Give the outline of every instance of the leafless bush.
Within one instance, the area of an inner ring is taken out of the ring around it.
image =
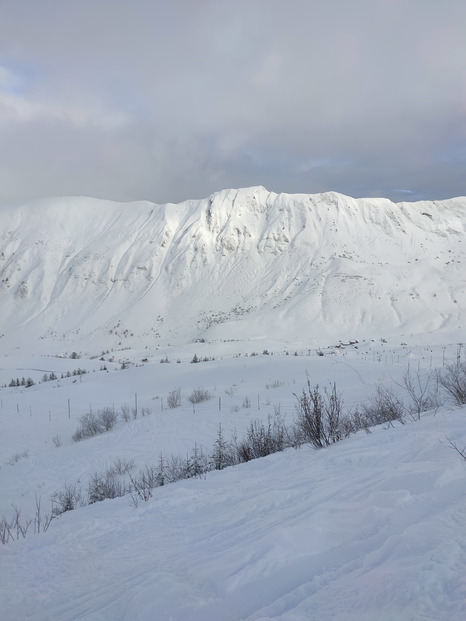
[[[317,385],[312,389],[309,379],[305,388],[299,396],[295,394],[298,403],[296,407],[297,415],[297,427],[302,436],[303,442],[310,443],[316,448],[321,448],[338,441],[349,434],[349,429],[343,414],[343,404],[341,396],[337,393],[335,384],[329,389],[325,388],[323,394]]]
[[[186,472],[186,461],[180,457],[175,455],[171,455],[167,460],[165,466],[164,475],[164,479],[165,483],[172,483],[186,478],[185,474]]]
[[[86,504],[82,495],[81,486],[79,482],[71,484],[67,483],[62,490],[54,492],[51,498],[52,502],[52,515],[55,517],[60,515],[68,511],[74,510],[77,508]]]
[[[146,466],[135,476],[130,476],[130,493],[133,506],[137,507],[141,501],[147,502],[152,497],[153,491],[158,485],[157,469],[154,465]]]
[[[98,415],[91,410],[87,413],[81,416],[79,421],[79,425],[72,437],[73,441],[79,441],[86,438],[92,437],[101,433],[105,430],[104,426]]]
[[[33,522],[34,526],[34,534],[38,534],[41,532],[46,532],[48,529],[53,518],[53,514],[42,514],[41,507],[41,499],[35,495],[35,502],[36,508]]]
[[[242,402],[242,407],[245,409],[249,409],[251,406],[251,402],[248,396],[245,396]]]
[[[111,499],[123,496],[128,493],[128,485],[125,476],[129,474],[135,467],[134,460],[126,460],[118,457],[114,462],[103,471],[99,473],[92,474],[88,482],[88,491],[87,504],[91,504],[102,501],[107,499]]]
[[[237,444],[237,456],[239,462],[245,462],[284,450],[290,443],[288,440],[288,431],[281,417],[276,416],[274,417],[269,417],[267,425],[258,419],[251,421],[245,438]]]
[[[114,409],[109,407],[107,407],[96,412],[90,411],[80,417],[79,425],[71,438],[75,441],[79,441],[103,433],[112,429],[116,423],[118,416]]]
[[[202,388],[197,388],[188,396],[188,400],[193,404],[197,404],[209,400],[213,398],[213,394],[206,389]]]
[[[413,372],[409,369],[402,375],[402,382],[400,385],[407,393],[410,399],[410,404],[408,407],[408,411],[412,418],[420,419],[421,413],[440,407],[440,402],[438,392],[438,381],[432,373],[421,373],[420,370]]]
[[[28,530],[33,520],[22,521],[20,509],[14,505],[12,505],[13,510],[13,514],[9,521],[5,516],[0,522],[0,540],[3,544],[23,538],[25,538]]]
[[[113,428],[117,421],[118,416],[114,409],[109,407],[106,407],[98,412],[98,418],[104,430],[104,431],[108,431]]]
[[[59,447],[62,445],[62,441],[61,436],[57,434],[58,435],[53,436],[52,439],[53,444],[58,448]]]
[[[462,362],[458,361],[455,365],[447,365],[443,370],[439,371],[437,376],[440,384],[447,394],[452,402],[457,405],[466,405],[466,362]]]
[[[111,466],[107,468],[107,472],[110,473],[121,476],[127,474],[135,468],[134,460],[126,460],[121,458],[117,458]]]
[[[49,514],[43,515],[41,511],[41,500],[36,495],[36,509],[34,518],[23,520],[21,516],[21,510],[16,506],[12,504],[13,513],[10,518],[4,517],[0,520],[0,543],[6,544],[11,541],[15,541],[21,538],[25,538],[31,525],[33,525],[34,534],[47,531],[52,520],[53,516]]]
[[[360,430],[364,429],[368,435],[371,433],[371,424],[363,410],[364,410],[365,406],[361,406],[355,409],[351,414],[348,419],[348,424],[350,428],[349,434],[358,432]]]
[[[167,399],[167,402],[168,408],[173,409],[179,407],[181,404],[181,388],[176,388],[169,392]]]
[[[108,470],[105,472],[92,474],[89,480],[88,487],[88,504],[91,504],[105,500],[124,496],[126,492],[126,484],[112,470]]]
[[[159,486],[162,479],[164,484],[169,483],[173,483],[180,480],[191,478],[201,478],[205,477],[207,472],[214,468],[209,458],[196,444],[190,455],[188,453],[184,459],[179,456],[171,455],[167,461],[161,459],[157,470],[158,474]]]
[[[451,440],[452,439],[447,438],[448,441],[451,448],[455,450],[465,461],[466,459],[466,447],[465,447],[462,449],[459,448],[456,443]]]
[[[272,381],[271,382],[266,384],[266,389],[270,389],[282,387],[285,383],[286,382],[277,379]]]
[[[25,451],[17,452],[7,459],[7,464],[12,465],[16,464],[16,463],[22,459],[24,459],[28,458],[29,454],[29,450],[23,450]]]
[[[397,421],[403,424],[404,418],[405,407],[403,403],[391,388],[387,388],[379,384],[376,388],[376,395],[366,403],[360,406],[359,417],[363,427],[369,427],[381,424],[388,424],[393,426],[393,422]]]
[[[127,404],[123,404],[120,408],[120,414],[122,418],[125,422],[129,422],[131,418],[130,413],[130,409],[128,405]]]

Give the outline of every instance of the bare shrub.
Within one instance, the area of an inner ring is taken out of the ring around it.
[[[108,473],[110,473],[121,476],[127,474],[134,469],[135,465],[134,460],[126,460],[121,458],[117,458],[111,466],[107,470]]]
[[[371,434],[371,424],[363,410],[362,406],[358,409],[357,407],[352,413],[348,420],[348,423],[350,427],[350,433],[355,433],[363,429],[365,430],[367,434]]]
[[[176,388],[169,392],[167,399],[167,402],[168,408],[173,409],[178,407],[181,406],[181,388]]]
[[[381,424],[388,424],[393,426],[393,422],[397,421],[404,424],[404,415],[405,407],[403,403],[394,392],[391,388],[387,388],[379,384],[376,388],[376,395],[370,399],[367,403],[361,405],[359,415],[360,419],[364,422],[363,426],[369,427]]]
[[[466,362],[462,362],[458,361],[455,365],[447,365],[443,370],[439,371],[437,376],[440,384],[445,391],[452,402],[456,405],[466,405]]]
[[[25,538],[30,526],[33,525],[34,534],[36,534],[47,531],[53,518],[50,514],[43,515],[41,509],[41,500],[36,494],[35,499],[36,508],[34,518],[23,520],[21,516],[21,510],[16,506],[12,504],[13,512],[11,518],[3,517],[0,521],[0,543],[6,544],[11,541],[15,541],[21,538]]]
[[[409,369],[403,374],[400,386],[408,393],[410,400],[410,404],[408,407],[408,411],[412,418],[420,419],[421,413],[439,407],[438,390],[435,390],[436,386],[433,386],[433,377],[432,373],[422,374],[419,370],[414,373]],[[438,381],[436,383],[438,388]]]
[[[35,502],[36,508],[33,522],[34,524],[34,534],[38,534],[41,532],[46,532],[48,529],[53,518],[53,514],[42,514],[41,507],[41,500],[36,493],[35,498]]]
[[[164,481],[167,483],[172,483],[186,478],[185,474],[186,470],[186,461],[179,457],[172,454],[166,462],[164,473],[165,476]]]
[[[62,445],[62,441],[61,436],[57,434],[58,435],[53,436],[52,439],[53,444],[58,448],[59,447]]]
[[[107,407],[96,412],[90,411],[79,418],[79,425],[71,438],[75,441],[79,441],[103,433],[112,429],[116,423],[118,418],[118,415],[113,408]]]
[[[88,487],[88,504],[91,504],[102,501],[106,499],[111,499],[124,496],[126,492],[126,487],[125,482],[120,479],[117,474],[110,469],[105,472],[92,474],[89,480]]]
[[[251,407],[251,402],[248,396],[247,396],[243,399],[242,406],[243,408],[248,409]]]
[[[128,493],[128,485],[125,476],[129,474],[135,467],[134,460],[126,460],[118,457],[115,461],[102,472],[92,474],[88,483],[88,504],[92,504],[107,499],[111,499],[123,496]]]
[[[81,416],[79,420],[79,425],[72,437],[73,441],[79,441],[86,438],[92,437],[101,433],[104,431],[104,427],[99,417],[92,410],[87,413]]]
[[[15,464],[19,461],[23,459],[27,459],[29,455],[29,450],[25,450],[23,451],[14,453],[10,458],[8,458],[6,463],[10,465],[14,465]]]
[[[114,409],[109,407],[106,407],[98,412],[98,418],[104,431],[108,431],[113,428],[117,421],[118,416]]]
[[[466,459],[466,447],[465,447],[462,449],[460,449],[456,443],[451,440],[452,439],[447,438],[448,441],[451,448],[455,450],[465,461]]]
[[[246,462],[277,452],[282,451],[291,444],[288,439],[288,431],[283,421],[280,416],[269,417],[267,424],[259,419],[251,421],[245,438],[236,445],[238,462]]]
[[[158,485],[157,469],[154,465],[146,466],[135,476],[130,476],[130,493],[133,506],[137,507],[141,501],[147,502],[153,496],[153,491]]]
[[[270,389],[282,387],[285,383],[286,382],[277,379],[270,382],[271,383],[266,383],[266,389]]]
[[[193,404],[197,404],[212,399],[214,395],[206,389],[202,388],[197,388],[188,396],[188,400]]]
[[[169,483],[173,483],[180,480],[191,478],[200,478],[205,477],[207,472],[213,469],[211,460],[196,444],[190,455],[188,454],[184,459],[179,456],[171,455],[169,459],[162,462],[163,466],[163,471],[160,462],[158,469],[158,476],[160,481],[162,472],[164,484]]]
[[[79,482],[71,484],[67,483],[62,490],[54,492],[51,498],[52,502],[52,515],[56,517],[68,511],[76,510],[75,509],[86,504],[82,494],[81,486]]]
[[[343,414],[343,404],[341,396],[337,393],[335,384],[329,389],[325,388],[323,394],[317,385],[312,389],[309,379],[305,388],[299,396],[295,394],[298,403],[296,407],[297,415],[297,427],[302,436],[303,442],[310,443],[316,448],[322,448],[338,441],[349,434],[349,429]]]
[[[16,506],[12,504],[13,514],[9,520],[4,516],[0,522],[0,540],[4,545],[10,541],[14,541],[26,537],[27,532],[33,520],[29,520],[23,521],[21,517],[21,510]]]
[[[120,408],[120,414],[122,418],[125,422],[129,422],[131,418],[130,413],[130,409],[128,405],[127,404],[123,404]]]

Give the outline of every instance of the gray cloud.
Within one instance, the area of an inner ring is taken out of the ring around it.
[[[306,1],[252,0],[179,0],[165,1],[132,0],[68,3],[57,0],[5,0],[0,6],[0,201],[61,194],[97,195],[117,200],[146,199],[160,202],[205,196],[220,188],[261,184],[275,191],[317,192],[334,189],[354,196],[384,195],[393,198],[438,198],[466,194],[465,166],[466,124],[466,40],[464,33],[466,6],[462,0],[441,3],[431,0],[353,0]]]

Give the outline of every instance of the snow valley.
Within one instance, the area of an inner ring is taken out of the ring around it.
[[[259,187],[219,192],[204,200],[162,205],[147,203],[120,204],[89,198],[53,198],[0,210],[0,439],[1,599],[3,620],[266,620],[451,620],[466,615],[466,537],[464,533],[466,460],[465,259],[466,198],[420,203],[392,203],[385,199],[354,199],[334,193],[315,195],[278,195]]]

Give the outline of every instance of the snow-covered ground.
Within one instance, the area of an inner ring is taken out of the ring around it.
[[[466,611],[466,536],[464,532],[466,464],[450,446],[449,439],[462,448],[466,443],[466,410],[446,406],[423,415],[421,420],[360,433],[320,451],[306,446],[156,489],[153,498],[135,508],[129,496],[84,507],[55,518],[46,532],[2,546],[1,619],[177,620],[270,619],[461,619]],[[375,384],[396,385],[408,365],[428,374],[431,366],[454,360],[458,346],[411,349],[368,343],[366,356],[353,348],[322,356],[278,353],[231,357],[192,365],[189,361],[146,364],[125,369],[108,363],[108,371],[100,371],[101,361],[42,358],[23,360],[24,374],[31,375],[33,367],[58,374],[78,365],[90,372],[83,375],[26,387],[1,389],[1,515],[12,515],[11,503],[21,509],[24,518],[33,517],[36,495],[41,497],[43,513],[50,511],[49,497],[68,483],[82,482],[84,490],[91,474],[102,471],[118,459],[135,461],[135,469],[158,462],[160,453],[186,456],[196,445],[209,454],[221,423],[226,439],[235,431],[241,437],[252,419],[268,417],[279,409],[286,422],[293,421],[296,399],[308,379],[323,386],[335,380],[349,409],[374,393]],[[70,440],[81,413],[127,402],[132,408],[137,394],[138,419],[118,422],[114,430],[77,443]],[[200,385],[213,393],[212,400],[193,406],[185,397]],[[181,386],[183,398],[181,408],[167,409],[168,391]],[[27,450],[29,455],[10,465],[11,457]],[[55,447],[52,437],[60,436],[61,446]]]
[[[39,497],[43,514],[51,512],[51,495],[69,485],[80,485],[85,493],[89,479],[119,461],[134,461],[134,473],[172,455],[185,459],[195,449],[210,455],[220,427],[226,440],[243,437],[252,422],[279,416],[290,426],[296,416],[296,397],[306,385],[337,386],[348,412],[374,395],[377,386],[392,388],[406,401],[402,377],[408,370],[423,381],[434,371],[465,357],[464,198],[434,204],[394,205],[386,201],[356,201],[334,194],[318,197],[271,195],[260,187],[163,208],[146,203],[125,206],[84,199],[54,200],[1,212],[0,421],[0,515],[10,520],[17,506],[23,522],[33,517]],[[422,413],[421,419],[361,431],[320,451],[304,446],[154,489],[153,497],[135,507],[130,495],[81,507],[53,519],[47,531],[0,546],[0,604],[2,621],[140,621],[339,620],[447,621],[466,618],[466,462],[450,445],[466,446],[466,410],[444,400],[443,406]],[[107,407],[119,411],[126,403],[131,415],[108,432],[74,443],[72,437],[83,414]],[[188,397],[196,387],[210,391],[211,399],[193,406]],[[168,408],[169,393],[180,388],[181,406]],[[14,378],[34,381],[33,386],[8,386]]]

